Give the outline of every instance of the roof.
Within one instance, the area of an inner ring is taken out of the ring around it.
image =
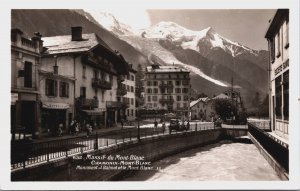
[[[98,38],[96,34],[95,33],[92,33],[88,34],[82,34],[83,41],[72,41],[71,39],[71,35],[56,36],[48,37],[44,37],[41,39],[45,42],[43,44],[47,49],[44,54],[57,54],[66,53],[83,52],[88,51],[93,48],[100,44],[101,45],[107,49],[113,52],[113,51],[102,39]]]
[[[227,99],[231,98],[223,93],[219,94],[218,96],[216,96],[213,98],[211,99]]]
[[[289,16],[289,9],[278,9],[275,14],[273,18],[272,17],[271,22],[269,26],[265,35],[265,38],[272,38],[272,37],[280,25],[282,20],[286,19],[287,18],[288,20]]]
[[[209,98],[207,97],[203,97],[205,98],[200,98],[196,100],[191,102],[190,105],[190,107],[192,107],[201,101],[201,102],[205,102],[209,100]]]
[[[157,73],[175,73],[179,72],[177,73],[185,72],[189,73],[189,70],[184,69],[174,66],[159,66],[156,68],[151,67],[153,66],[147,66],[146,68],[146,72]]]

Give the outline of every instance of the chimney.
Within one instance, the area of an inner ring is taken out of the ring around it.
[[[71,27],[72,37],[72,41],[81,41],[82,39],[82,28],[81,26],[77,26],[75,27]]]

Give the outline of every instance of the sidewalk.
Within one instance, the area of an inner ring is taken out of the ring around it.
[[[64,133],[62,136],[49,136],[51,137],[44,136],[40,137],[42,138],[37,139],[33,139],[32,142],[35,143],[47,142],[48,141],[60,140],[72,138],[84,136],[87,134],[86,131],[82,131],[76,135],[72,135]],[[104,133],[107,133],[117,131],[115,132],[122,130],[122,127],[118,126],[115,127],[99,129],[94,129],[92,133],[92,134],[96,134],[100,135]],[[124,126],[123,129],[132,129],[136,127],[128,126]]]

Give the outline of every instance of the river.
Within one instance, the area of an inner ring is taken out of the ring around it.
[[[221,141],[221,142],[190,150],[168,157],[153,163],[153,167],[160,167],[160,170],[150,171],[140,171],[131,176],[124,179],[124,181],[199,181],[218,181],[222,180],[237,181],[269,181],[273,180],[276,181],[281,180],[273,169],[257,149],[254,144],[239,143],[228,141]]]

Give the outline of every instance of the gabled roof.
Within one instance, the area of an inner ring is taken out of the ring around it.
[[[156,68],[151,67],[153,66],[147,66],[146,68],[146,72],[157,73],[178,73],[176,72],[180,73],[184,72],[189,73],[189,71],[185,69],[170,65],[171,66],[159,66]]]
[[[190,107],[192,107],[201,101],[201,102],[205,102],[209,100],[209,98],[207,97],[203,97],[205,98],[200,98],[196,100],[191,102],[190,105]]]
[[[83,41],[72,41],[71,39],[71,35],[56,36],[48,37],[44,37],[41,39],[45,42],[43,44],[47,49],[44,54],[55,54],[68,53],[83,52],[88,51],[94,48],[99,44],[111,51],[114,52],[102,39],[98,38],[96,34],[92,33],[88,34],[82,34]]]

